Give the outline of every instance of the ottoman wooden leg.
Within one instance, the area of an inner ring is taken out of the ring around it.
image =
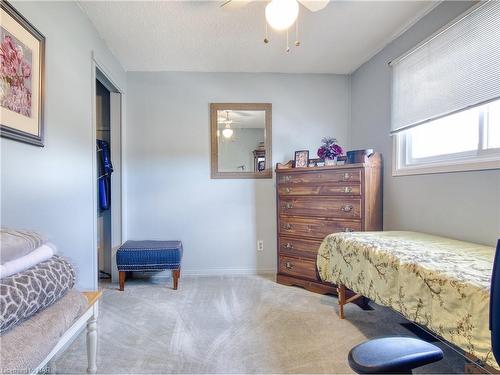
[[[174,269],[173,271],[172,269],[173,285],[173,289],[176,290],[178,289],[178,281],[180,277],[180,269]]]
[[[126,272],[124,271],[119,271],[119,289],[120,291],[124,291],[124,286],[125,282]]]

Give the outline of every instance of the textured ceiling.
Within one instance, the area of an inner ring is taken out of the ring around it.
[[[272,72],[295,73],[332,73],[345,74],[350,73],[370,58],[399,34],[435,6],[437,2],[410,1],[333,1],[323,10],[313,13],[301,6],[299,20],[301,47],[293,47],[294,33],[290,36],[291,52],[285,53],[286,35],[270,30],[270,44],[263,44],[265,25],[264,12],[266,2],[258,1],[220,8],[221,1],[80,1],[80,6],[86,12],[109,47],[127,71],[189,71],[212,72]]]

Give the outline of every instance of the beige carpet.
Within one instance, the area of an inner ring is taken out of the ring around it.
[[[391,335],[414,335],[400,324],[407,322],[391,310],[375,306],[373,311],[364,311],[354,305],[346,307],[346,320],[338,320],[336,298],[308,292],[300,288],[278,285],[270,278],[254,276],[242,277],[188,277],[181,279],[179,290],[175,291],[167,285],[151,280],[127,281],[125,292],[119,292],[114,284],[103,284],[104,292],[98,324],[99,338],[98,368],[101,373],[351,373],[346,358],[351,347],[369,338]],[[84,373],[86,368],[85,334],[81,334],[56,363],[57,373]],[[464,360],[451,350],[446,350],[445,361],[418,369],[420,373],[445,373],[462,372]]]

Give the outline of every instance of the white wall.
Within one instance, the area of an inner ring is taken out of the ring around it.
[[[349,104],[348,78],[344,76],[326,75],[311,75],[216,73],[138,73],[127,73],[127,141],[125,146],[128,217],[127,228],[129,239],[178,239],[183,241],[185,252],[183,264],[184,273],[200,273],[274,271],[276,266],[276,237],[275,188],[273,180],[210,180],[209,103],[214,102],[268,102],[273,104],[273,164],[291,159],[295,150],[309,149],[313,158],[322,137],[329,135],[337,137],[344,146],[348,141]],[[257,253],[256,242],[259,238],[264,240],[265,252]]]
[[[104,64],[114,81],[124,89],[126,84],[125,72],[107,49],[88,19],[74,2],[13,2],[14,6],[46,37],[45,86],[45,147],[41,148],[1,138],[1,224],[5,226],[34,229],[44,233],[57,245],[60,252],[71,259],[78,271],[78,288],[89,289],[94,286],[95,258],[93,251],[93,213],[95,209],[92,199],[92,192],[95,185],[95,176],[92,170],[92,158],[95,151],[95,136],[92,132],[92,88],[93,84],[91,73],[91,50],[95,51],[96,57]]]
[[[46,60],[45,147],[40,148],[1,138],[1,225],[29,228],[46,233],[62,252],[74,262],[78,270],[80,289],[92,288],[94,274],[92,189],[95,183],[92,167],[95,137],[91,128],[91,53],[92,49],[122,90],[128,85],[125,161],[127,174],[125,198],[128,209],[126,227],[129,239],[181,239],[185,247],[184,271],[194,273],[275,271],[276,255],[275,188],[273,180],[210,180],[209,102],[269,102],[273,104],[273,164],[292,159],[294,150],[309,149],[313,158],[322,136],[335,136],[347,148],[370,147],[382,152],[385,160],[384,197],[385,228],[419,230],[493,245],[500,232],[500,171],[469,172],[405,177],[391,177],[390,100],[390,71],[386,63],[409,49],[470,6],[464,2],[445,2],[354,73],[349,87],[348,77],[331,75],[172,73],[125,73],[106,47],[88,20],[74,2],[14,2],[14,4],[47,38]],[[265,240],[264,253],[256,253],[257,239]]]
[[[420,42],[471,6],[472,2],[444,2],[354,73],[351,78],[352,130],[352,144],[354,148],[373,148],[383,153],[385,166],[384,177],[384,228],[388,230],[399,229],[420,231],[453,237],[459,239],[493,245],[500,236],[500,170],[397,177],[391,176],[392,140],[389,135],[390,127],[390,69],[387,63],[402,54]]]

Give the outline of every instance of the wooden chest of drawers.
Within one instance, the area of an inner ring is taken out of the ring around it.
[[[316,267],[316,258],[318,249],[325,236],[334,232],[367,231],[382,230],[382,166],[380,154],[375,153],[362,164],[352,164],[340,166],[287,169],[276,169],[278,237],[278,265],[277,282],[287,285],[298,285],[315,292],[336,294],[336,286],[320,281]]]

